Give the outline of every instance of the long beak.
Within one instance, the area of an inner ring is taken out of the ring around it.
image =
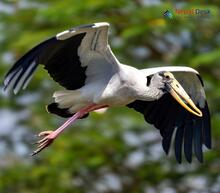
[[[202,112],[198,109],[194,103],[180,84],[175,78],[173,78],[171,83],[168,83],[170,87],[169,90],[170,93],[178,103],[182,106],[187,110],[193,114],[197,116],[202,117]]]

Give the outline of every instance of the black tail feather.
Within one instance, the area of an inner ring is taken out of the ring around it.
[[[72,117],[74,114],[75,113],[70,113],[68,108],[64,108],[64,109],[58,107],[58,103],[52,103],[48,105],[47,104],[46,108],[49,113],[55,114],[61,117],[66,118]],[[88,113],[86,114],[82,117],[79,119],[82,119],[88,117],[89,114]]]
[[[62,109],[58,107],[58,103],[52,103],[48,105],[47,106],[46,108],[49,113],[55,114],[64,118],[68,118],[74,115],[70,113],[69,114],[68,108],[66,108]]]

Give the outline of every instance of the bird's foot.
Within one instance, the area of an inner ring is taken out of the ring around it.
[[[34,153],[30,154],[33,156],[37,154],[43,150],[43,149],[47,147],[53,142],[55,138],[63,132],[65,128],[78,119],[82,117],[92,111],[97,110],[108,106],[106,105],[100,105],[92,104],[82,109],[76,113],[64,123],[59,128],[54,131],[44,131],[38,134],[38,137],[42,138],[34,144],[37,144],[37,149],[32,152]]]
[[[37,144],[37,149],[32,152],[31,156],[33,156],[37,154],[43,150],[43,149],[47,147],[51,144],[52,144],[52,143],[56,137],[56,135],[54,135],[54,131],[44,131],[40,133],[36,136],[42,138],[33,144]]]

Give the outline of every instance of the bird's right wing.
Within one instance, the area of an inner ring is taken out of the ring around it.
[[[160,68],[154,68],[150,69],[142,70],[145,75],[148,76],[161,71],[169,71],[173,73],[175,77],[186,91],[196,105],[198,106],[204,115],[201,117],[196,116],[186,110],[180,105],[176,101],[169,93],[164,94],[159,100],[151,101],[145,101],[137,100],[127,105],[127,106],[136,110],[144,115],[146,121],[154,125],[158,129],[159,129],[162,136],[162,145],[165,152],[168,154],[172,140],[172,136],[173,136],[175,132],[175,153],[177,161],[181,163],[182,155],[182,149],[188,162],[191,162],[192,158],[192,153],[193,149],[196,156],[199,161],[203,161],[202,147],[203,143],[207,148],[211,148],[211,134],[210,117],[208,105],[206,101],[204,89],[202,80],[197,71],[191,68],[185,67],[162,67]]]
[[[99,79],[105,80],[106,76],[110,76],[117,71],[119,63],[108,45],[108,33],[109,23],[95,23],[93,24],[85,25],[73,28],[60,33],[53,37],[41,43],[32,49],[17,61],[7,74],[4,81],[5,90],[13,90],[16,94],[21,88],[25,89],[38,65],[43,64],[45,68],[54,80],[64,87],[70,90],[74,90],[80,88],[87,82],[95,81]]]

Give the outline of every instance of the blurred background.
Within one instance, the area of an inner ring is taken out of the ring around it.
[[[34,135],[45,129],[54,129],[66,120],[47,113],[45,109],[46,105],[52,102],[52,94],[59,87],[47,74],[41,66],[26,90],[21,92],[16,96],[3,92],[0,85],[0,193],[52,193],[56,192],[75,193],[115,193],[119,192],[128,193],[220,193],[220,187],[220,96],[220,25],[219,0],[168,1],[158,0],[108,0],[104,1],[100,0],[0,0],[0,82],[2,82],[5,74],[17,59],[35,45],[59,32],[78,25],[105,21],[111,23],[109,42],[115,54],[121,62],[141,68],[170,65],[183,65],[190,66],[198,70],[204,79],[205,87],[211,112],[212,124],[213,148],[210,152],[205,149],[205,160],[202,165],[194,158],[192,164],[187,164],[185,159],[181,165],[175,161],[172,150],[167,158],[162,150],[160,134],[153,126],[146,124],[142,116],[128,108],[116,108],[110,109],[103,113],[92,113],[87,119],[81,120],[72,126],[47,150],[34,157],[28,156],[34,147],[31,143],[36,140]],[[192,15],[176,14],[175,9],[186,10],[194,9],[209,10],[210,14]],[[163,15],[167,10],[171,13],[167,17]]]

